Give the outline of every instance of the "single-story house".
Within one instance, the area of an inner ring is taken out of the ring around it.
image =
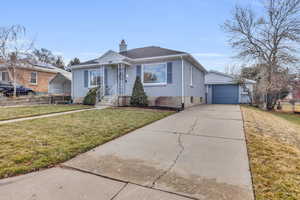
[[[234,76],[226,74],[221,72],[215,71],[210,71],[206,74],[205,78],[206,92],[206,100],[207,104],[243,104],[250,103],[251,101],[251,94],[253,94],[253,87],[256,82],[252,80],[245,80],[243,84],[237,83],[237,82],[234,77]]]
[[[51,91],[48,90],[53,87],[50,86],[50,81],[54,79],[58,74],[62,74],[67,77],[71,77],[71,73],[59,68],[49,64],[33,62],[25,62],[15,67],[15,71],[12,67],[7,67],[4,62],[0,64],[0,81],[11,82],[16,79],[17,84],[22,85],[25,87],[30,88],[39,94],[47,94]],[[69,84],[68,89],[70,92],[71,88],[71,84]]]
[[[104,96],[99,102],[114,105],[127,105],[132,92],[137,75],[141,78],[143,86],[149,101],[149,106],[161,106],[181,108],[204,103],[205,97],[204,77],[206,72],[205,68],[192,56],[185,52],[167,49],[155,46],[151,46],[127,50],[127,44],[123,39],[119,46],[119,52],[109,50],[100,57],[80,64],[72,66],[72,75],[73,79],[72,86],[72,93],[73,101],[78,103],[82,102],[88,91],[94,87],[101,86]]]

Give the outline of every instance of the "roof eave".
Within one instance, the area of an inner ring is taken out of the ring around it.
[[[116,62],[111,62],[99,63],[101,62],[92,64],[80,65],[75,65],[71,66],[71,70],[75,69],[79,69],[91,67],[96,67],[100,65],[107,65],[118,64],[122,64],[131,65],[131,63],[124,61],[120,61]]]

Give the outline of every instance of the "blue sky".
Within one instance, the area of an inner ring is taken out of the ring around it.
[[[71,58],[78,57],[83,61],[100,56],[101,54],[110,49],[117,51],[120,40],[124,38],[128,44],[128,48],[133,48],[154,45],[188,52],[193,55],[208,69],[213,69],[223,71],[225,66],[233,62],[231,59],[233,52],[226,42],[226,38],[220,27],[223,22],[230,17],[230,13],[237,2],[253,6],[257,6],[257,0],[153,0],[118,0],[102,1],[98,0],[64,1],[53,0],[49,1],[28,0],[26,1],[1,1],[1,13],[0,26],[16,24],[22,24],[27,28],[28,36],[35,39],[35,45],[37,48],[44,47],[64,57],[67,63]]]

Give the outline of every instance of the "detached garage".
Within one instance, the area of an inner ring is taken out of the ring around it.
[[[63,95],[68,96],[72,95],[71,94],[72,74],[70,72],[64,71],[66,72],[61,72],[57,73],[57,74],[53,79],[49,81],[49,93],[52,94]]]
[[[246,88],[243,86],[236,83],[233,76],[223,73],[215,71],[211,71],[205,76],[206,92],[206,102],[209,104],[235,104],[250,103],[251,100],[249,95],[248,90],[253,91],[253,86],[256,82],[251,80],[246,80],[246,85],[245,83]]]

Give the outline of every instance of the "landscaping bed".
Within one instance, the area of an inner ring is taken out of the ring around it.
[[[81,105],[40,105],[36,106],[27,106],[7,107],[0,107],[0,121],[7,120],[22,118],[27,117],[37,116],[47,114],[64,112],[69,111],[84,109],[92,108],[91,106]]]
[[[264,200],[268,199],[277,200],[296,200],[300,199],[300,120],[300,116],[296,114],[290,114],[264,111],[251,107],[242,106],[246,136],[254,187],[255,190],[256,200]]]
[[[7,124],[0,125],[0,178],[2,178],[37,170],[41,168],[46,168],[67,160],[79,154],[87,151],[95,147],[131,131],[175,113],[171,111],[151,110],[143,109],[109,108],[102,110],[92,110],[53,117],[37,119]]]

